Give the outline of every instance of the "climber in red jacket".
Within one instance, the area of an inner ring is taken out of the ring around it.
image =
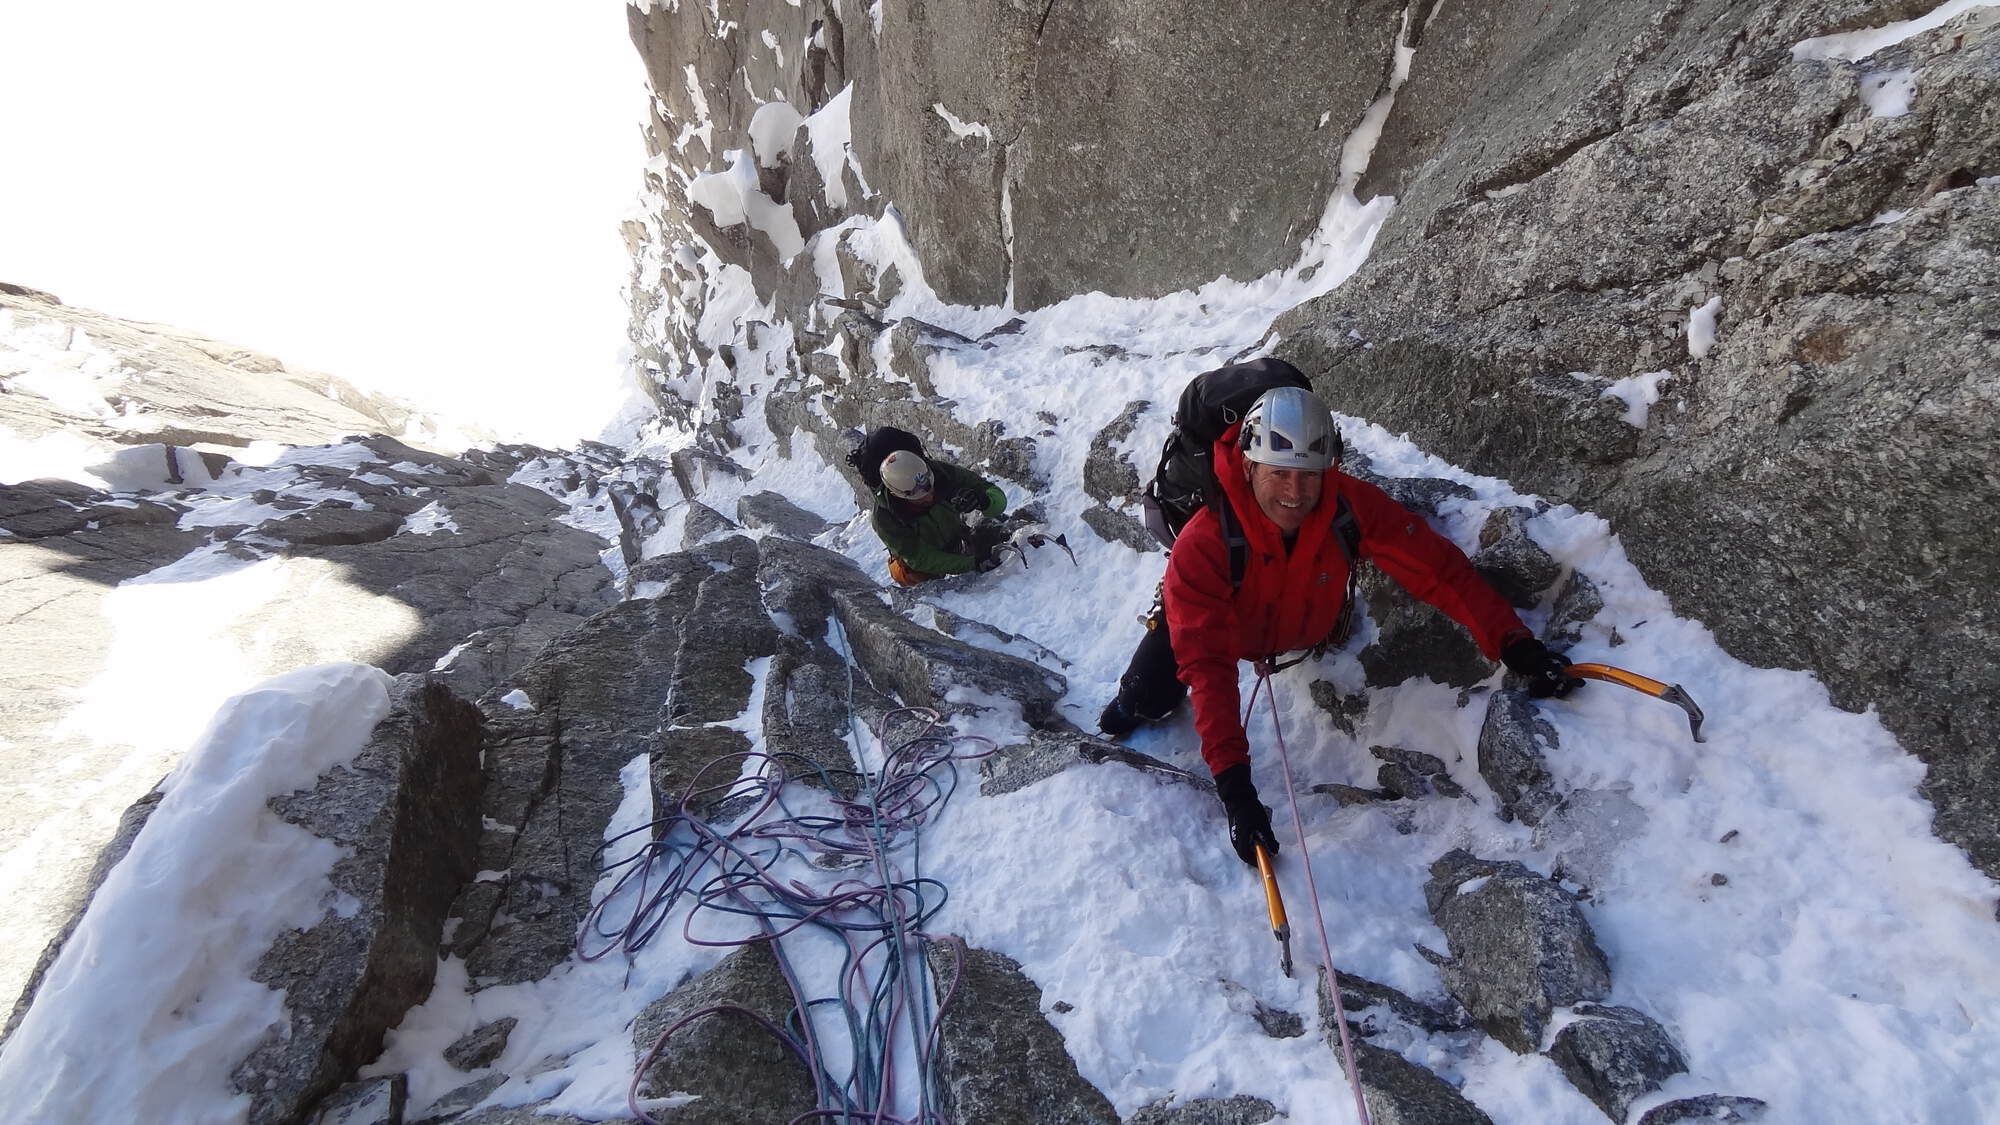
[[[1360,556],[1468,629],[1483,654],[1528,677],[1531,695],[1564,695],[1580,682],[1566,674],[1568,662],[1542,645],[1457,547],[1379,489],[1337,469],[1340,442],[1329,412],[1310,391],[1285,386],[1265,393],[1213,446],[1214,472],[1242,537],[1240,582],[1234,582],[1223,514],[1212,504],[1189,520],[1174,543],[1164,582],[1164,624],[1147,635],[1101,725],[1120,735],[1143,717],[1163,717],[1176,707],[1183,692],[1191,693],[1201,749],[1228,814],[1231,844],[1245,863],[1253,863],[1256,843],[1275,853],[1279,846],[1251,778],[1248,745],[1240,714],[1237,661],[1268,659],[1318,645],[1333,633],[1349,591],[1348,539],[1356,541]],[[1350,514],[1356,537],[1335,523]]]

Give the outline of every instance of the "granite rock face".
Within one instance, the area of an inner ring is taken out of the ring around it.
[[[938,1062],[945,1114],[949,1120],[968,1122],[1072,1122],[1078,1125],[1118,1125],[1119,1116],[1109,1101],[1078,1073],[1060,1034],[1041,1013],[1041,990],[1004,954],[966,946],[955,939],[928,945],[925,957],[941,1000],[949,988],[955,992],[953,1003],[939,1017]]]
[[[717,966],[648,1006],[633,1025],[634,1048],[648,1063],[640,1080],[648,1098],[677,1093],[696,1094],[696,1101],[661,1114],[661,1121],[751,1125],[790,1120],[815,1108],[814,1083],[802,1059],[744,1011],[780,1028],[797,1006],[792,991],[767,945],[755,942],[732,953]],[[719,1005],[743,1011],[727,1010],[696,1015]]]
[[[1925,758],[1938,829],[1990,872],[2000,870],[1999,635],[1994,629],[2000,549],[1960,514],[1996,506],[1995,339],[2000,147],[2000,32],[1984,9],[1855,63],[1791,50],[1811,37],[1907,19],[1930,6],[1891,0],[1644,5],[1508,0],[1495,4],[1433,6],[1359,194],[1392,193],[1400,200],[1362,270],[1339,289],[1280,318],[1281,353],[1306,371],[1335,408],[1403,432],[1449,461],[1608,517],[1645,577],[1749,663],[1813,669],[1845,708],[1876,706],[1906,747]],[[1917,90],[1904,113],[1875,112],[1863,76],[1909,69]],[[1660,397],[1643,419],[1627,404],[1630,376],[1650,376]]]

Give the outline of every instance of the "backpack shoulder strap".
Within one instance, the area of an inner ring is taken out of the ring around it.
[[[1337,495],[1337,502],[1332,524],[1336,539],[1345,555],[1351,571],[1361,557],[1361,534],[1357,518],[1346,497]]]
[[[1220,530],[1228,556],[1230,584],[1232,593],[1239,590],[1247,569],[1248,548],[1247,539],[1240,523],[1226,497],[1218,496],[1214,501]]]

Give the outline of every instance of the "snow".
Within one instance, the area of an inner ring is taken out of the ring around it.
[[[1718,295],[1690,310],[1687,327],[1687,344],[1690,357],[1697,360],[1704,358],[1712,348],[1716,340],[1716,323],[1722,304],[1722,297]],[[1657,395],[1647,402],[1656,401]],[[1643,417],[1639,424],[1643,427]]]
[[[1913,70],[1904,69],[1870,74],[1862,79],[1860,87],[1864,101],[1868,106],[1873,117],[1892,118],[1906,115],[1917,90],[1916,76]]]
[[[1877,27],[1834,34],[1801,41],[1792,47],[1794,60],[1829,60],[1860,61],[1880,51],[1943,25],[1973,9],[2000,4],[2000,0],[1950,0],[1922,16]]]
[[[777,168],[788,151],[799,126],[804,120],[803,116],[786,101],[772,101],[760,106],[752,117],[748,128],[758,165],[765,168]]]
[[[436,534],[440,532],[457,532],[459,528],[440,503],[435,501],[405,518],[399,533],[426,535]]]
[[[688,188],[688,200],[709,210],[717,226],[726,227],[747,223],[768,238],[782,259],[788,260],[803,248],[804,242],[790,208],[774,201],[760,189],[754,159],[740,149],[724,153],[730,167],[725,171],[700,174]]]
[[[812,157],[824,186],[824,195],[829,206],[836,209],[844,208],[847,203],[846,190],[841,171],[849,159],[848,153],[851,143],[851,128],[849,114],[853,86],[849,85],[803,122],[811,137]]]
[[[935,113],[944,120],[955,136],[962,138],[979,137],[989,144],[993,141],[989,126],[975,122],[970,123],[963,121],[956,116],[942,103],[934,103],[932,107]]]
[[[0,1055],[0,1096],[10,1120],[57,1125],[86,1120],[244,1122],[250,1098],[231,1092],[231,1070],[275,1026],[283,1026],[282,994],[249,979],[257,962],[282,932],[312,926],[340,905],[328,875],[345,850],[282,820],[266,806],[271,798],[310,787],[321,772],[353,758],[388,707],[389,676],[366,665],[338,664],[303,669],[278,676],[226,702],[164,784],[165,795],[123,859],[114,867],[41,986],[39,998]]]
[[[1640,430],[1646,428],[1650,407],[1659,400],[1661,384],[1673,374],[1669,369],[1633,375],[1613,382],[1603,389],[1601,397],[1618,399],[1624,403],[1626,408],[1620,420]],[[1691,315],[1690,333],[1690,350],[1692,355],[1695,344],[1693,319]]]

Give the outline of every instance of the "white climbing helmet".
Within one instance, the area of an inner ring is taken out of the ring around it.
[[[1340,439],[1328,409],[1313,393],[1298,387],[1284,386],[1271,389],[1258,398],[1245,415],[1237,443],[1247,460],[1279,468],[1308,471],[1324,471],[1341,453]]]
[[[907,501],[921,501],[929,498],[933,490],[933,474],[930,466],[919,454],[905,450],[893,451],[880,465],[880,474],[885,487],[894,496]]]

